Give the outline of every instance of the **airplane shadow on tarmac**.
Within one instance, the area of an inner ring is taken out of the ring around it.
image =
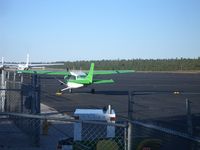
[[[89,90],[85,91],[87,90],[82,91],[80,90],[75,90],[77,91],[73,90],[74,91],[70,94],[76,93],[77,94],[85,94],[83,93],[88,94],[94,94],[95,96],[95,94],[110,95],[128,95],[128,91],[116,91],[112,90],[110,91],[108,90],[104,91],[106,90],[100,91],[96,91],[93,93]]]
[[[99,94],[108,95],[128,95],[128,91],[112,91],[114,90],[110,91],[106,90],[107,91],[95,91],[94,95],[95,94]],[[91,93],[90,91],[89,93]]]
[[[94,94],[111,95],[128,95],[129,93],[129,91],[124,91],[126,90],[122,91],[106,90],[100,91],[96,91],[93,93],[92,92],[88,90],[89,91],[73,91],[72,94],[74,93],[79,94],[77,93],[81,94],[85,93],[89,94],[89,93]],[[167,93],[171,93],[174,91],[158,91],[154,92],[150,91],[133,91],[136,92],[132,94],[135,95],[151,95],[156,93],[160,94],[158,93],[163,94]]]

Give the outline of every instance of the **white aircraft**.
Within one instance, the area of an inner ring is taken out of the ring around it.
[[[13,64],[9,64],[4,62],[4,57],[2,57],[2,61],[0,66],[0,70],[2,70],[9,67],[10,66],[14,65]]]
[[[0,65],[0,69],[3,69],[4,67],[4,57],[2,57],[2,64]]]
[[[18,64],[17,66],[17,70],[29,70],[31,68],[38,68],[36,69],[40,68],[44,68],[44,66],[51,66],[60,65],[64,65],[64,63],[46,63],[34,64],[30,64],[29,54],[27,54],[26,64]]]
[[[46,63],[34,64],[30,64],[29,54],[27,54],[27,56],[26,63],[24,64],[8,64],[4,63],[4,59],[2,56],[2,65],[0,67],[2,69],[5,67],[9,67],[14,68],[18,70],[29,70],[31,68],[44,68],[44,66],[51,66],[60,65],[64,65],[64,63]]]

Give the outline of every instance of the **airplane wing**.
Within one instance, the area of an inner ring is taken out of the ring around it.
[[[111,79],[107,80],[102,80],[94,79],[93,82],[93,84],[104,84],[109,83],[113,83],[115,82]]]
[[[70,75],[70,72],[66,71],[54,71],[40,70],[17,70],[17,73],[34,74],[45,75]]]
[[[38,74],[53,75],[70,75],[70,72],[68,71],[55,71],[39,70],[18,70],[17,73],[21,73],[34,74]],[[94,71],[93,74],[96,75],[105,75],[114,74],[129,73],[136,72],[133,70],[96,70],[98,71]],[[90,71],[85,71],[83,72],[87,74]]]
[[[38,67],[49,66],[53,66],[64,65],[64,63],[43,63],[39,64],[29,64],[29,67]]]
[[[14,66],[16,66],[17,68],[18,64],[6,63],[2,64],[5,66],[9,66],[7,67],[12,66],[16,67]]]
[[[115,74],[128,73],[136,72],[133,70],[97,70],[92,73],[95,75],[104,75]],[[87,72],[86,71],[86,73],[87,73]]]

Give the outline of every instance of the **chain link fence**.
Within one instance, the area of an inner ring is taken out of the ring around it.
[[[200,102],[198,98],[199,93],[193,93],[166,91],[160,92],[129,92],[129,118],[130,126],[129,131],[130,149],[135,149],[140,150],[144,149],[173,150],[181,149],[182,150],[198,150],[200,147],[200,120],[199,116],[200,112]]]
[[[145,148],[160,150],[180,150],[178,149],[185,150],[198,150],[200,145],[200,138],[188,135],[188,134],[176,131],[177,130],[172,130],[149,124],[140,122],[138,121],[132,121],[133,131],[132,130],[133,138],[132,137],[133,144],[132,142],[133,149],[136,149],[141,150]]]
[[[59,117],[54,115],[54,117],[49,116],[33,115],[17,113],[1,113],[0,117],[4,116],[4,126],[3,125],[3,120],[1,119],[0,127],[6,129],[3,131],[7,131],[12,128],[16,132],[6,132],[7,136],[14,139],[16,135],[23,140],[27,141],[27,135],[22,136],[18,129],[14,129],[11,125],[11,123],[9,127],[9,121],[5,116],[11,116],[19,121],[22,119],[24,120],[24,126],[31,126],[35,130],[35,126],[40,129],[40,149],[55,149],[59,150],[63,149],[86,150],[93,150],[95,149],[100,150],[104,149],[117,150],[125,150],[127,146],[127,124],[110,123],[98,121],[83,121],[72,119],[68,119],[65,117]],[[7,147],[11,148],[15,147],[20,144],[14,140],[11,144],[10,142],[5,140],[4,147]],[[35,138],[34,130],[32,131],[26,131],[33,136],[31,137],[29,136],[28,138]],[[23,146],[22,142],[21,145],[25,148],[31,147],[26,142]],[[40,125],[35,121],[39,119]],[[4,139],[1,135],[0,139]],[[34,144],[29,142],[28,142],[30,144]]]
[[[80,134],[81,140],[81,142],[79,138],[75,143],[75,147],[76,147],[79,149],[125,149],[126,138],[125,135],[126,137],[125,131],[126,133],[126,126],[122,124],[117,124],[101,122],[93,122],[87,121],[89,122],[84,121],[82,122],[76,122],[74,125],[75,129],[74,130],[75,138],[77,135],[78,134]],[[82,126],[82,131],[81,131],[78,133],[77,134],[76,127],[78,126]],[[83,147],[86,146],[85,148]]]
[[[128,150],[183,150],[200,150],[200,109],[199,93],[188,93],[176,91],[142,92],[129,92],[129,98],[128,117],[121,123],[111,123],[99,121],[84,121],[76,120],[68,116],[59,114],[55,115],[44,115],[40,114],[40,79],[33,75],[18,75],[14,73],[4,73],[1,75],[1,79],[0,124],[0,148],[15,148],[17,147],[26,149],[31,147],[30,145],[39,147],[36,149],[55,149],[59,150],[64,149],[87,150],[101,149]]]
[[[51,115],[40,115],[40,94],[39,77],[32,75],[19,75],[12,72],[4,72],[1,89],[4,93],[5,94],[1,96],[4,98],[4,104],[1,104],[2,108],[0,116],[0,142],[0,147],[4,148],[8,148],[12,149],[17,147],[21,149],[23,148],[26,149],[32,146],[38,146],[38,149],[63,149],[68,148],[80,150],[85,149],[85,150],[92,149],[126,149],[127,145],[127,126],[123,124],[111,123],[104,122],[100,121],[83,121],[72,119],[60,118],[60,115],[52,117]]]

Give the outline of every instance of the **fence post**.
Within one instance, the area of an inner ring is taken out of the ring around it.
[[[133,126],[131,122],[133,119],[133,104],[132,97],[132,93],[133,92],[129,91],[128,96],[128,121],[129,119],[128,124],[128,150],[132,150],[132,141],[133,143],[132,138],[133,140],[132,134],[133,130]]]
[[[13,75],[13,81],[14,83],[13,82],[14,87],[12,88],[16,88],[16,72],[14,72]]]
[[[32,86],[32,98],[33,102],[32,109],[32,113],[35,114],[40,113],[40,86],[38,82],[39,79],[38,78],[37,74],[33,74],[32,77],[32,84],[31,82]]]
[[[40,113],[40,87],[38,82],[38,78],[37,74],[33,74],[32,77],[32,82],[31,80],[32,88],[32,101],[31,110],[32,114],[36,114]],[[33,124],[32,128],[33,126],[34,141],[34,145],[39,146],[40,144],[40,119],[33,119],[34,121],[33,120]]]
[[[21,73],[20,79],[21,77],[20,82],[23,83],[23,73]]]
[[[10,71],[7,71],[7,80],[10,80]]]
[[[191,114],[191,105],[190,107],[191,102],[186,98],[186,107],[187,117],[187,121],[188,133],[191,135],[193,135],[193,128]]]
[[[2,112],[6,111],[4,110],[5,106],[5,90],[1,90],[1,112]],[[5,70],[2,69],[1,80],[1,89],[5,89],[6,88],[5,85]]]
[[[40,92],[41,88],[40,83],[40,76],[37,77],[36,91],[36,113],[40,113]]]
[[[13,75],[13,81],[16,82],[16,72],[14,72]]]

